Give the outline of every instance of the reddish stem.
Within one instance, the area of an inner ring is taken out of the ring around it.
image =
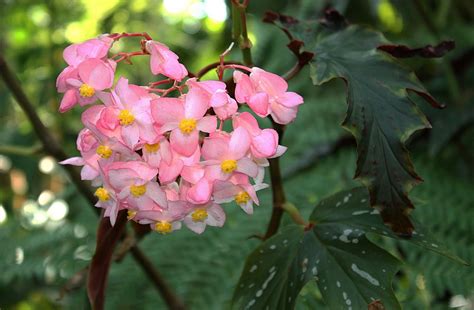
[[[152,87],[153,87],[164,84],[167,84],[173,82],[173,80],[171,79],[166,79],[164,80],[158,81],[150,83],[149,84],[150,89]]]
[[[111,57],[112,59],[116,57],[120,57],[115,61],[118,63],[122,61],[126,61],[127,63],[132,64],[131,60],[130,59],[131,57],[145,55],[149,55],[149,53],[145,51],[136,51],[134,52],[121,52]]]
[[[228,69],[228,68],[244,70],[244,71],[251,72],[251,68],[248,67],[243,65],[233,64],[228,64],[230,65],[226,65],[225,64],[224,69]]]
[[[220,61],[219,62],[215,62],[208,65],[203,68],[196,74],[196,78],[200,79],[201,78],[206,74],[213,69],[217,68],[222,65]],[[224,61],[224,65],[241,65],[241,63],[232,61]]]
[[[144,32],[142,33],[118,33],[110,34],[109,37],[113,39],[115,41],[117,41],[122,38],[127,37],[143,37],[147,40],[152,40],[151,36],[148,33]]]

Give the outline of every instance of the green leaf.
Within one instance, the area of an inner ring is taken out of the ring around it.
[[[342,191],[322,201],[314,210],[310,217],[310,221],[314,222],[316,226],[339,226],[339,230],[349,229],[357,229],[396,239],[399,239],[397,235],[390,230],[380,219],[378,215],[378,211],[371,208],[368,202],[369,196],[367,190],[361,186],[348,191]],[[468,263],[451,253],[439,240],[434,237],[431,232],[422,226],[418,221],[414,220],[414,229],[411,239],[400,239],[405,240],[430,250],[447,257],[461,264],[468,265]]]
[[[400,306],[392,290],[391,282],[399,267],[399,261],[390,254],[368,240],[364,234],[371,233],[397,238],[395,234],[384,225],[377,212],[369,206],[367,189],[362,187],[347,191],[343,191],[321,202],[314,210],[309,220],[315,225],[306,232],[302,226],[290,225],[258,247],[248,258],[234,295],[233,306],[239,309],[290,309],[294,307],[297,296],[305,284],[311,280],[315,280],[325,302],[330,309],[366,309],[369,303],[378,300],[388,309],[399,309]],[[415,222],[415,228],[411,242],[447,256],[460,262],[465,262],[449,253],[442,245],[430,238],[428,233]]]
[[[404,142],[417,130],[431,127],[427,119],[413,102],[409,99],[407,90],[413,91],[434,105],[439,106],[437,102],[430,96],[411,70],[404,67],[395,59],[377,49],[381,45],[389,44],[382,34],[357,25],[348,26],[343,17],[331,10],[321,22],[309,21],[302,22],[287,16],[274,14],[267,16],[266,20],[275,23],[287,33],[291,40],[290,47],[301,46],[294,42],[301,42],[305,45],[299,51],[311,52],[316,56],[310,61],[312,81],[316,85],[321,85],[333,79],[340,78],[346,82],[348,109],[342,126],[353,134],[357,141],[358,160],[355,176],[369,189],[371,205],[381,211],[382,218],[399,235],[410,236],[414,227],[408,215],[414,207],[407,194],[413,186],[422,181],[415,171]]]

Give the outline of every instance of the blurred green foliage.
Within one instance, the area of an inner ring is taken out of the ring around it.
[[[424,104],[420,105],[429,116],[435,130],[418,134],[410,145],[415,166],[425,182],[414,190],[412,196],[417,207],[413,215],[427,226],[458,255],[470,263],[474,262],[473,127],[474,83],[474,8],[470,0],[442,1],[364,0],[358,1],[260,0],[250,2],[249,26],[255,64],[269,70],[282,74],[293,65],[293,57],[285,47],[287,40],[276,28],[259,22],[264,12],[269,9],[300,17],[318,17],[325,6],[331,5],[342,11],[351,22],[368,24],[383,31],[393,42],[419,46],[436,43],[442,39],[455,39],[457,48],[442,59],[412,59],[406,60],[431,92],[449,107],[444,111],[435,111]],[[86,266],[94,251],[97,219],[84,199],[79,196],[59,166],[38,152],[38,142],[30,125],[4,85],[0,83],[0,278],[0,308],[5,309],[27,309],[88,308],[84,284],[67,282]],[[61,116],[57,111],[60,98],[55,89],[55,78],[63,68],[62,51],[70,42],[78,42],[102,33],[147,31],[152,37],[167,44],[180,55],[182,61],[193,72],[216,60],[231,40],[229,9],[219,0],[148,1],[26,0],[0,0],[0,51],[15,70],[41,118],[63,144],[69,154],[75,155],[75,140],[80,127],[80,108]],[[163,275],[191,309],[221,309],[227,306],[247,255],[259,242],[247,237],[263,232],[271,211],[270,189],[262,193],[260,206],[250,218],[232,204],[227,205],[228,221],[223,229],[208,229],[201,237],[184,229],[168,236],[147,235],[141,245]],[[322,197],[358,184],[352,178],[355,167],[355,149],[342,145],[329,154],[310,159],[301,170],[301,161],[308,160],[307,154],[336,142],[348,134],[339,126],[346,108],[343,82],[333,82],[325,88],[313,88],[306,68],[290,84],[290,88],[303,94],[305,98],[296,122],[289,126],[282,143],[290,148],[282,158],[283,170],[292,174],[286,180],[288,198],[307,216]],[[472,306],[474,298],[474,271],[430,252],[398,242],[376,239],[379,243],[406,261],[394,284],[398,296],[407,309],[445,309],[450,306]],[[138,266],[128,257],[112,266],[107,293],[107,309],[160,308],[165,307],[156,291]],[[147,59],[135,60],[133,66],[119,65],[119,74],[126,73],[133,82],[139,84],[153,80],[147,69]],[[297,309],[312,309],[323,306],[316,286],[311,284],[304,288],[299,299]],[[116,44],[114,50],[132,50],[137,42],[132,39]],[[235,49],[228,58],[240,60],[240,53]],[[59,298],[65,285],[72,289]]]

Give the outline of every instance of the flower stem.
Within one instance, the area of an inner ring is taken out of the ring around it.
[[[246,11],[248,4],[248,0],[241,3],[237,0],[232,0],[232,13],[233,29],[232,31],[234,42],[238,43],[241,50],[244,64],[248,66],[252,66],[253,62],[252,61],[251,50],[252,44],[248,36],[247,26]]]
[[[269,222],[267,226],[267,230],[263,238],[265,240],[276,234],[280,225],[282,216],[284,211],[283,206],[286,202],[286,198],[284,190],[283,183],[279,161],[279,157],[270,159],[270,173],[272,189],[273,205],[272,214]],[[277,132],[281,141],[283,137],[284,130],[284,126],[277,123],[272,120],[273,127]]]
[[[282,209],[290,215],[293,221],[297,224],[305,226],[305,227],[309,225],[309,224],[302,216],[299,212],[295,205],[294,205],[291,203],[288,202],[282,205]]]

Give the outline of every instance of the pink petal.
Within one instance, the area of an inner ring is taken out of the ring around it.
[[[175,129],[171,131],[170,140],[171,147],[177,152],[185,156],[191,156],[196,150],[198,146],[199,138],[199,134],[197,130],[195,130],[189,134],[183,134],[180,129]]]
[[[184,106],[185,112],[185,118],[192,118],[198,120],[202,118],[206,112],[208,110],[209,106],[206,94],[198,89],[193,89],[189,91],[185,98],[185,102]]]
[[[92,180],[99,176],[99,172],[89,165],[86,165],[82,168],[81,173],[81,179],[84,180]]]
[[[245,204],[241,204],[239,205],[244,212],[250,215],[252,215],[254,210],[253,209],[253,204],[252,200],[250,200]]]
[[[212,192],[212,183],[209,182],[206,178],[202,178],[202,179],[189,189],[187,193],[187,200],[192,203],[197,204],[202,204],[206,203],[210,200]]]
[[[272,156],[269,158],[274,158],[279,157],[285,153],[287,149],[287,147],[280,145],[279,146],[278,144],[276,153]]]
[[[225,203],[233,201],[235,199],[235,195],[239,193],[241,189],[237,186],[229,182],[216,181],[215,183],[213,195],[214,201],[217,203]]]
[[[293,121],[296,117],[298,109],[297,107],[289,108],[286,107],[282,105],[275,103],[271,105],[271,113],[272,117],[276,123],[285,125]]]
[[[183,168],[183,162],[176,156],[175,156],[170,164],[168,164],[164,161],[161,162],[159,170],[159,180],[161,184],[164,184],[169,183],[175,181],[178,176],[181,172]]]
[[[170,164],[173,156],[170,144],[167,139],[164,138],[159,140],[160,145],[160,149],[159,151],[163,160],[166,162],[164,163]]]
[[[205,116],[197,122],[197,129],[200,131],[210,133],[215,131],[217,127],[217,120],[215,116]]]
[[[78,56],[77,49],[79,44],[72,44],[64,49],[63,53],[63,57],[67,64],[73,66],[77,66],[83,59],[83,58]]]
[[[207,210],[208,214],[208,217],[205,222],[209,225],[212,226],[222,227],[224,225],[226,218],[225,212],[224,211],[220,206],[216,204],[212,204]]]
[[[213,108],[215,112],[219,119],[224,120],[228,119],[229,118],[237,112],[238,108],[236,101],[232,98],[226,105],[219,107],[215,107]]]
[[[303,97],[298,94],[294,92],[285,92],[285,93],[279,96],[277,100],[278,102],[288,108],[295,107],[303,103]]]
[[[68,66],[60,73],[56,81],[56,85],[58,92],[62,93],[66,91],[67,89],[67,80],[70,79],[76,79],[80,78],[78,76],[77,69],[72,66]]]
[[[201,150],[203,158],[206,160],[219,160],[224,159],[228,152],[228,144],[226,140],[222,138],[209,138],[209,137],[204,139],[203,145]]]
[[[186,217],[184,220],[184,222],[189,229],[194,232],[198,234],[200,234],[204,232],[206,227],[206,223],[204,222],[194,222],[191,217]]]
[[[254,94],[255,92],[254,86],[253,86],[249,76],[239,71],[234,71],[233,77],[234,81],[236,84],[235,93],[235,97],[238,103],[243,103],[247,102],[248,98]]]
[[[162,208],[167,208],[167,201],[165,193],[156,182],[150,182],[148,183],[147,184],[147,188],[146,195],[152,199],[155,202]]]
[[[67,159],[60,162],[59,163],[59,164],[66,165],[82,166],[86,163],[85,162],[82,157],[74,157]]]
[[[63,113],[69,110],[74,107],[77,103],[78,102],[77,95],[77,91],[73,89],[69,89],[71,90],[66,91],[61,101],[59,109],[60,112]]]
[[[153,117],[157,123],[161,125],[169,123],[177,123],[184,118],[184,108],[182,99],[178,98],[159,98],[152,101],[151,106],[151,112]]]
[[[131,89],[129,84],[128,79],[124,78],[125,77],[120,77],[114,89],[116,93],[120,98],[122,102],[132,105],[134,103],[140,100],[140,97]]]
[[[275,130],[271,129],[263,129],[260,135],[253,137],[252,142],[252,152],[255,157],[262,158],[267,158],[273,156],[276,152],[278,144],[278,134]]]
[[[229,143],[229,153],[232,157],[232,159],[239,159],[243,157],[247,152],[250,146],[250,138],[248,133],[245,129],[241,127],[237,127],[233,132]]]
[[[136,124],[126,126],[122,126],[122,136],[123,140],[127,146],[131,149],[135,149],[136,146],[139,140],[139,129],[137,125],[136,127]]]
[[[258,174],[258,167],[256,163],[249,158],[248,157],[244,157],[237,161],[237,167],[236,171],[239,172],[243,173],[251,177],[256,177]]]
[[[276,96],[283,93],[287,90],[288,86],[287,82],[280,76],[276,74],[268,72],[257,67],[252,67],[252,73],[250,74],[250,78],[255,85],[259,85],[258,89],[267,93],[271,96]]]
[[[229,97],[225,91],[221,90],[216,92],[212,95],[210,103],[211,107],[220,107],[228,103],[229,99]]]
[[[243,127],[247,129],[251,135],[256,135],[260,134],[261,130],[259,127],[258,123],[254,116],[251,113],[247,112],[243,112],[233,117],[233,123],[232,123],[234,128],[239,127]]]
[[[112,86],[114,77],[114,72],[110,65],[101,60],[92,58],[93,59],[88,59],[81,63],[78,67],[79,76],[83,82],[92,86],[96,90],[103,90]]]
[[[248,99],[247,103],[252,110],[259,116],[262,117],[266,117],[269,113],[269,98],[267,93],[261,92],[253,95]]]
[[[185,180],[189,182],[194,184],[204,177],[205,170],[200,165],[197,165],[193,166],[184,166],[181,173],[181,177]]]

